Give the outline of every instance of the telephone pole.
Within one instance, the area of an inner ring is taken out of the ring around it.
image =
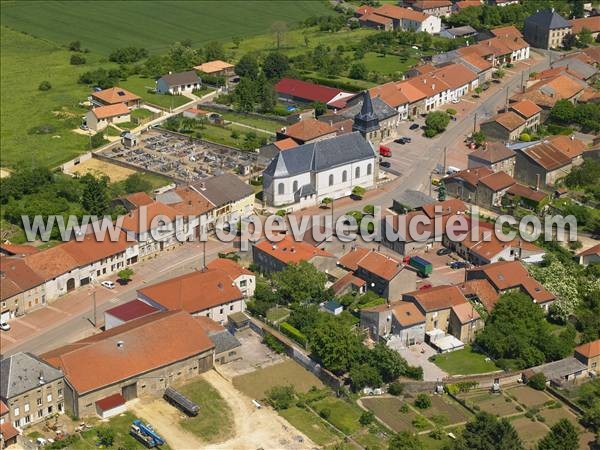
[[[92,293],[92,307],[93,315],[92,322],[93,320],[93,325],[96,329],[97,325],[97,312],[96,293],[96,289],[94,286]]]
[[[477,129],[477,115],[479,114],[475,113],[474,115],[473,132],[474,133],[476,133]]]

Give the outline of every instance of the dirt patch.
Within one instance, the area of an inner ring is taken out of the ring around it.
[[[128,168],[122,167],[118,165],[92,158],[77,165],[70,169],[67,173],[83,175],[90,173],[97,176],[108,176],[111,182],[117,182],[125,179],[137,171]]]
[[[545,425],[539,422],[534,422],[528,418],[524,417],[521,417],[512,421],[512,424],[519,435],[523,443],[526,448],[532,448],[539,439],[546,435],[549,430]]]
[[[503,395],[487,393],[483,393],[478,395],[466,397],[465,399],[469,404],[478,406],[482,411],[499,416],[504,416],[518,413],[517,405],[511,400]]]
[[[409,431],[414,431],[415,427],[411,424],[418,415],[411,409],[404,413],[400,411],[403,401],[394,397],[380,397],[376,398],[363,398],[360,401],[366,408],[373,412],[376,416],[393,430],[397,432],[409,430]]]
[[[582,428],[579,424],[576,416],[572,413],[565,407],[555,408],[552,409],[548,408],[543,410],[541,414],[546,419],[545,424],[550,427],[551,427],[559,421],[564,418],[566,419],[574,425],[576,429],[581,430]]]
[[[505,392],[516,398],[517,401],[528,408],[534,407],[538,407],[542,405],[552,399],[546,394],[544,392],[533,389],[527,386],[519,386],[508,390]]]
[[[448,398],[437,396],[430,396],[432,403],[431,407],[421,411],[421,414],[436,422],[435,418],[440,417],[441,425],[446,425],[459,423],[467,421],[470,417],[469,412],[459,404]]]

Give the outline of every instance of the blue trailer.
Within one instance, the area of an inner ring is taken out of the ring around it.
[[[165,443],[164,439],[154,431],[152,427],[148,424],[144,424],[141,420],[137,419],[132,422],[130,429],[130,434],[148,448],[153,448],[159,446],[166,444]]]

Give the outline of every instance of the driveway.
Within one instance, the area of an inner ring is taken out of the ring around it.
[[[427,360],[428,358],[438,353],[431,347],[425,343],[412,346],[407,348],[401,347],[400,342],[395,340],[391,340],[387,343],[389,347],[397,351],[401,356],[407,360],[408,364],[415,366],[421,366],[423,369],[423,381],[437,381],[445,378],[449,375],[433,363]]]

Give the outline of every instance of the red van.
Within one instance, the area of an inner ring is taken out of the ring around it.
[[[392,152],[390,148],[382,145],[380,145],[379,150],[379,154],[382,156],[386,157],[390,157],[392,156]]]

